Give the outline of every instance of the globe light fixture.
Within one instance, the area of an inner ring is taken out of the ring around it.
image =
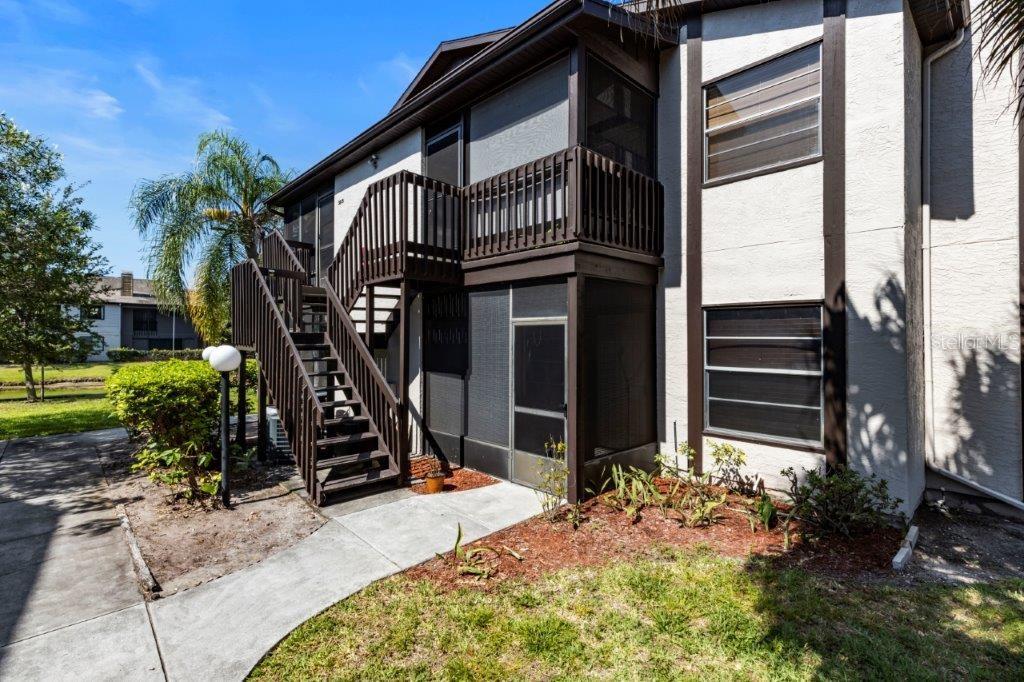
[[[241,354],[235,347],[228,345],[204,348],[203,356],[210,364],[212,368],[221,374],[221,494],[222,502],[225,508],[230,508],[230,496],[229,475],[230,471],[229,454],[229,373],[239,368],[241,361]]]
[[[241,354],[235,347],[228,345],[221,345],[212,349],[207,359],[212,367],[217,371],[223,373],[234,371],[240,366],[241,360]]]

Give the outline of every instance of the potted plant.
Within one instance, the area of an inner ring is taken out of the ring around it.
[[[431,464],[424,477],[426,492],[430,494],[442,492],[446,474],[440,460],[434,459]]]

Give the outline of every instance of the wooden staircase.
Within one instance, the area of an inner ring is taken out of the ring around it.
[[[376,390],[387,386],[372,360],[367,368],[367,355],[349,354],[346,364],[331,339],[331,294],[323,287],[313,285],[292,245],[275,232],[265,240],[261,266],[249,260],[232,270],[232,328],[235,344],[255,351],[272,401],[279,413],[307,492],[316,504],[323,504],[332,494],[402,479],[397,447],[399,409],[381,412],[379,395],[366,400],[359,388],[376,371],[376,382],[369,382]],[[385,426],[383,435],[377,419]],[[354,326],[349,331],[358,339]]]

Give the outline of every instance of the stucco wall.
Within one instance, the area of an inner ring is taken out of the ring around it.
[[[702,190],[702,283],[704,304],[820,299],[823,295],[822,167],[820,163]],[[665,262],[658,294],[659,420],[662,452],[672,452],[676,443],[687,439],[687,397],[686,218],[687,135],[686,130],[686,28],[680,34],[684,45],[662,53],[658,118],[659,178],[665,188]],[[707,80],[814,39],[822,34],[822,6],[819,0],[783,0],[763,6],[755,6],[704,15],[701,78]],[[824,458],[819,454],[773,445],[731,441],[748,454],[748,473],[759,473],[771,488],[785,486],[778,472],[785,467],[820,468]]]
[[[818,163],[703,189],[702,277],[703,305],[818,300],[824,295],[824,248],[822,232],[822,163]],[[702,80],[707,81],[728,72],[795,47],[822,35],[822,3],[818,0],[783,0],[766,5],[752,6],[704,15]],[[747,452],[747,474],[761,474],[768,487],[779,489],[787,485],[779,473],[783,468],[812,469],[823,467],[823,455],[800,449],[714,437],[716,441],[730,442]]]
[[[931,281],[932,291],[930,348],[933,385],[934,463],[1019,500],[1022,495],[1021,462],[1018,242],[1018,147],[1012,112],[1007,110],[1010,82],[985,82],[976,56],[977,42],[968,30],[963,46],[935,63],[932,72],[932,164]]]
[[[848,454],[850,467],[865,473],[875,473],[887,479],[893,495],[903,500],[904,512],[914,509],[923,492],[923,463],[911,449],[907,338],[907,298],[920,292],[908,292],[906,273],[906,231],[917,226],[908,225],[908,169],[906,108],[919,106],[919,97],[909,97],[907,59],[915,53],[908,41],[917,38],[904,30],[903,0],[877,0],[849,4],[846,34],[846,258],[847,282]]]
[[[334,234],[334,249],[336,253],[352,221],[369,184],[402,170],[421,173],[422,169],[422,131],[418,128],[377,152],[378,160],[376,168],[370,163],[369,158],[359,161],[342,172],[335,177]]]
[[[469,182],[475,182],[566,148],[569,134],[568,84],[569,64],[567,56],[525,78],[486,100],[472,107],[470,115],[469,150]]]
[[[686,167],[687,142],[684,104],[686,100],[686,27],[680,30],[681,47],[663,50],[660,65],[660,96],[658,102],[658,177],[664,188],[664,263],[657,292],[656,343],[658,360],[657,387],[660,449],[663,454],[674,454],[676,445],[687,438],[687,347],[685,259]]]

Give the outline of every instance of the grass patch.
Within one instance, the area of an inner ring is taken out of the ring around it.
[[[534,583],[508,582],[489,593],[465,588],[441,594],[432,584],[399,576],[376,584],[308,621],[281,642],[251,673],[257,679],[674,679],[946,679],[951,678],[1008,679],[1024,668],[1024,580],[966,587],[932,585],[915,587],[847,586],[797,570],[779,571],[759,563],[748,566],[701,551],[679,552],[658,558],[618,562],[599,569],[568,569]]]
[[[103,381],[125,363],[110,362],[94,362],[88,363],[47,366],[45,376],[47,384],[65,381]],[[11,385],[22,385],[24,381],[24,374],[21,367],[17,365],[0,365],[0,384]],[[38,365],[33,370],[33,375],[37,383],[41,377]]]
[[[86,431],[120,426],[112,414],[112,410],[102,388],[92,389],[51,389],[47,391],[47,400],[30,404],[24,401],[24,391],[17,392],[17,400],[10,391],[4,391],[0,399],[0,439],[5,439]]]

